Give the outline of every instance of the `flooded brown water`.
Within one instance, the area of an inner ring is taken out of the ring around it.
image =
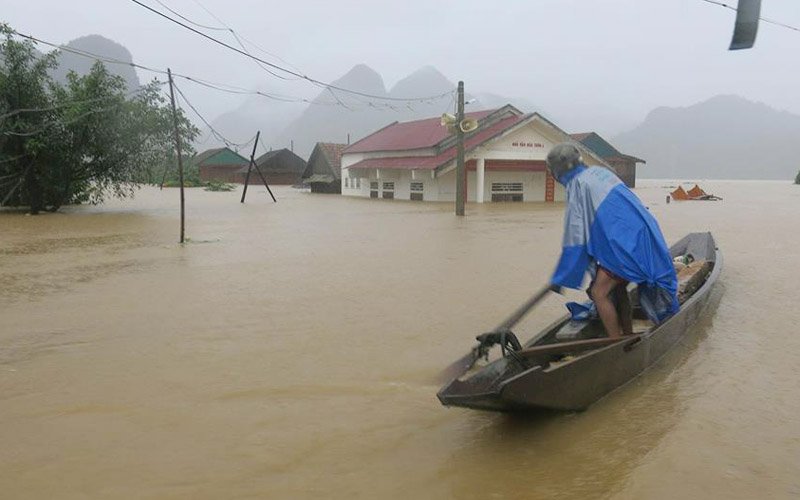
[[[469,205],[464,220],[452,216],[452,205],[353,199],[278,189],[279,203],[271,204],[263,188],[250,191],[248,204],[238,204],[238,194],[188,190],[187,245],[178,245],[177,191],[145,189],[133,200],[39,216],[0,212],[0,498],[218,499],[223,498],[800,498],[800,336],[797,327],[800,186],[774,182],[707,182],[703,186],[725,200],[664,204],[668,182],[647,181],[636,192],[657,216],[670,242],[691,231],[712,231],[725,255],[725,268],[708,310],[679,346],[643,376],[581,413],[511,416],[444,408],[436,401],[433,376],[467,350],[475,335],[493,327],[546,281],[558,254],[563,206],[536,204]],[[564,298],[552,296],[518,328],[521,338],[562,313]]]

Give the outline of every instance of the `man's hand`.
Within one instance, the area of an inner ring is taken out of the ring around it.
[[[549,289],[553,292],[564,295],[563,294],[563,287],[559,285],[553,284],[551,284]]]

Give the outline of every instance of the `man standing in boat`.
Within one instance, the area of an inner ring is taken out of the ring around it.
[[[558,291],[563,287],[578,289],[582,285],[585,273],[589,272],[593,279],[588,291],[609,337],[615,337],[631,333],[631,319],[626,288],[628,282],[638,284],[640,305],[654,324],[660,323],[678,311],[677,278],[669,251],[657,222],[627,186],[607,168],[585,165],[577,147],[570,143],[561,143],[552,148],[547,157],[547,166],[554,178],[565,187],[567,200],[562,252],[551,281],[552,289]]]

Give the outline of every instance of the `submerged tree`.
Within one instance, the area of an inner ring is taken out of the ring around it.
[[[37,212],[43,204],[41,188],[42,163],[33,150],[41,149],[39,139],[41,133],[46,131],[55,118],[54,99],[48,87],[53,85],[47,71],[55,65],[55,53],[39,57],[30,41],[21,43],[12,40],[8,29],[2,26],[5,39],[0,48],[2,63],[0,67],[0,109],[4,110],[0,118],[0,204],[19,205],[23,198],[30,204],[33,212]]]
[[[107,196],[125,197],[132,195],[138,183],[153,182],[156,176],[173,157],[174,143],[172,114],[166,98],[161,91],[162,83],[157,81],[128,93],[122,78],[111,75],[99,61],[85,77],[71,72],[65,85],[59,85],[49,77],[48,70],[54,66],[56,52],[41,56],[30,41],[15,41],[10,30],[3,27],[4,39],[0,45],[0,205],[29,207],[34,214],[42,210],[58,210],[62,205],[79,202],[101,203]],[[199,132],[179,110],[179,133],[187,147]]]

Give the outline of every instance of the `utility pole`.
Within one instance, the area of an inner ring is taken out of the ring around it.
[[[171,71],[168,67],[168,76],[170,87],[170,94],[174,128],[174,132],[179,170],[180,196],[181,223],[180,234],[180,243],[184,243],[185,237],[185,207],[184,184],[184,173],[182,159],[181,145],[178,124],[178,120],[175,102],[174,91],[174,85]]]
[[[456,205],[455,212],[457,216],[465,216],[466,187],[466,177],[464,155],[464,133],[462,130],[461,125],[464,118],[464,82],[459,80],[457,94],[457,111],[455,124],[457,141],[456,180]]]

